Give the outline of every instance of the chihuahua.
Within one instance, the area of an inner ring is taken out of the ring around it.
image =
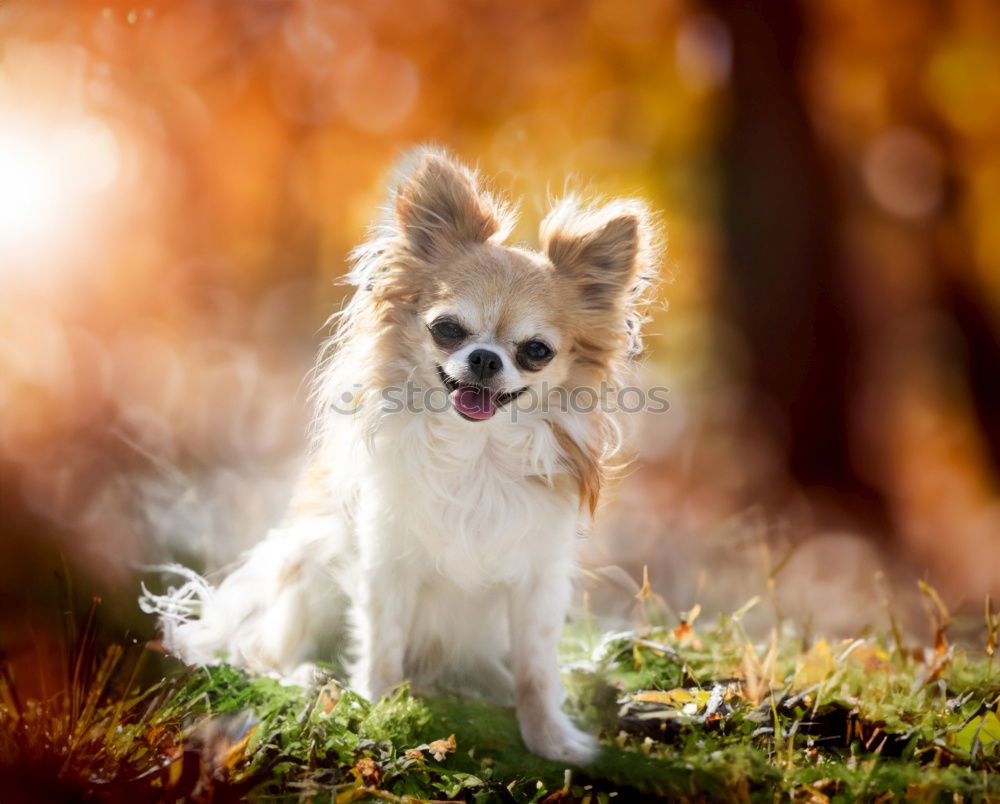
[[[301,680],[312,672],[307,660],[343,656],[350,663],[352,688],[373,701],[408,679],[415,690],[456,689],[515,703],[521,734],[530,750],[550,759],[583,765],[593,758],[598,744],[566,716],[556,647],[569,609],[578,537],[589,528],[603,483],[621,451],[621,421],[599,390],[621,386],[641,346],[639,334],[656,263],[654,230],[646,206],[635,200],[586,205],[573,197],[556,204],[541,224],[539,251],[504,243],[514,223],[512,207],[484,189],[477,175],[441,151],[422,149],[410,155],[396,175],[384,218],[353,256],[349,280],[357,289],[334,321],[334,334],[321,352],[314,383],[315,417],[308,462],[285,521],[249,552],[217,588],[181,566],[188,582],[162,596],[143,593],[143,609],[159,615],[166,649],[189,663],[229,662],[256,672]]]

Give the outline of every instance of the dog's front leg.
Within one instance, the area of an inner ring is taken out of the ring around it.
[[[565,695],[560,676],[557,653],[558,641],[564,624],[570,597],[569,566],[555,566],[550,573],[539,573],[525,583],[512,587],[510,595],[510,614],[512,659],[518,720],[523,738],[531,751],[554,760],[586,765],[597,752],[596,740],[573,725],[561,707]]]
[[[351,675],[352,688],[374,702],[405,680],[404,659],[417,596],[418,582],[412,563],[404,558],[406,551],[403,526],[393,514],[394,506],[373,490],[361,499],[356,522],[357,532],[358,563],[350,611],[353,631],[355,661]]]
[[[415,598],[415,590],[407,575],[407,569],[393,561],[364,569],[358,584],[357,597],[352,606],[357,660],[352,673],[352,687],[359,693],[374,702],[405,680],[404,663],[407,636]]]
[[[374,702],[404,681],[404,660],[409,619],[412,615],[413,594],[405,578],[405,569],[382,566],[364,573],[358,584],[358,594],[353,606],[357,661],[352,672],[352,687],[359,693]]]

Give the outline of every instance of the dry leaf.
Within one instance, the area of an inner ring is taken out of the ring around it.
[[[229,748],[222,758],[221,767],[224,767],[231,775],[234,771],[236,765],[245,760],[250,759],[246,750],[253,735],[257,728],[255,723],[240,740]]]
[[[772,632],[770,644],[767,652],[762,661],[758,656],[756,650],[752,644],[746,643],[741,671],[744,681],[743,686],[744,698],[749,701],[755,706],[759,705],[770,692],[776,681],[774,677],[777,657],[777,634]]]
[[[938,654],[942,654],[948,649],[947,630],[952,621],[951,614],[934,588],[922,580],[917,583],[923,596],[924,606],[935,633],[935,646]]]
[[[631,697],[634,702],[641,703],[652,703],[673,706],[680,708],[693,705],[696,711],[705,707],[712,694],[708,691],[695,689],[691,690],[683,688],[677,688],[665,691],[657,690],[641,691],[633,694]]]
[[[631,696],[633,701],[644,703],[655,703],[668,705],[675,704],[684,704],[693,701],[694,697],[686,690],[682,688],[679,688],[666,691],[655,690],[647,691],[642,691],[635,693]]]
[[[329,714],[335,707],[341,696],[341,691],[338,685],[330,683],[323,686],[320,692],[319,701],[319,705],[324,713]]]
[[[887,669],[889,661],[889,655],[885,650],[873,645],[863,645],[856,648],[848,654],[848,660],[860,665],[865,669],[871,671]]]
[[[996,614],[992,610],[992,601],[988,594],[985,603],[985,617],[987,632],[987,638],[985,650],[988,657],[992,658],[995,652],[997,645],[997,639],[998,623]]]
[[[648,566],[644,564],[643,569],[643,582],[640,589],[635,596],[640,602],[644,602],[652,596],[652,591],[649,579]]]
[[[821,638],[812,646],[808,652],[800,657],[797,665],[795,679],[799,687],[807,687],[822,682],[833,673],[835,666],[829,644],[825,638]]]
[[[369,757],[361,757],[354,766],[352,770],[358,780],[362,782],[367,786],[378,786],[381,780],[381,770],[377,762],[373,759]]]
[[[443,761],[447,755],[456,751],[457,745],[454,733],[446,739],[435,740],[428,745],[428,750],[437,762]]]
[[[700,650],[702,645],[689,622],[683,622],[673,630],[672,634],[679,644],[689,646],[696,650]]]

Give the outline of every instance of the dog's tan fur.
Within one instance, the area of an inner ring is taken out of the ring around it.
[[[426,337],[418,323],[429,309],[465,297],[494,299],[499,308],[498,338],[504,339],[507,321],[531,317],[543,319],[562,333],[564,344],[544,376],[557,375],[563,389],[617,387],[627,380],[631,363],[642,350],[640,333],[659,256],[657,231],[646,205],[636,200],[621,200],[602,204],[569,197],[556,204],[540,225],[541,253],[503,243],[517,217],[510,205],[483,187],[478,175],[441,152],[429,151],[411,168],[396,187],[390,206],[395,225],[386,228],[393,236],[385,237],[382,228],[358,253],[359,260],[374,259],[378,267],[367,275],[355,314],[355,328],[367,330],[371,369],[358,399],[371,399],[383,388],[403,383],[406,377],[391,354],[412,338]],[[552,424],[583,508],[593,514],[607,476],[621,467],[620,432],[613,415],[595,410],[597,436],[583,444],[575,440],[557,423]]]

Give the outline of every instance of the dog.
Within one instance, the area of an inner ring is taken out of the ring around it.
[[[310,674],[309,659],[347,655],[352,688],[373,701],[408,679],[415,690],[456,689],[515,704],[523,741],[535,754],[582,765],[594,758],[598,743],[564,714],[557,646],[570,603],[578,537],[589,529],[602,486],[621,452],[621,421],[613,406],[594,403],[601,388],[621,387],[641,347],[640,330],[657,260],[655,231],[647,206],[631,199],[588,205],[572,197],[555,204],[540,226],[540,250],[506,244],[515,219],[512,206],[484,188],[478,175],[442,151],[422,148],[405,159],[392,186],[384,217],[353,255],[349,280],[357,289],[334,321],[334,333],[321,352],[314,380],[315,418],[308,461],[285,521],[249,552],[217,589],[183,567],[188,582],[160,597],[144,590],[143,609],[160,615],[165,649],[190,663],[225,662],[295,680]]]

